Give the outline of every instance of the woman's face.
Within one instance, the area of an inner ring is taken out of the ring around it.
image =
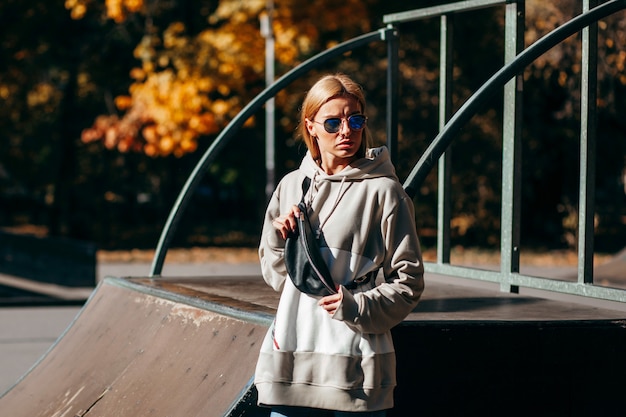
[[[360,106],[357,100],[350,96],[333,98],[322,105],[313,119],[306,119],[306,126],[311,136],[316,137],[322,161],[322,168],[329,173],[334,173],[338,172],[354,160],[356,155],[360,148],[362,141],[363,129],[358,130],[354,130],[349,127],[348,120],[349,117],[356,114],[362,114]],[[339,130],[334,133],[329,132],[325,129],[324,122],[329,119],[340,119],[340,123]]]

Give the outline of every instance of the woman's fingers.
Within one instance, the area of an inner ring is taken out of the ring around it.
[[[288,234],[291,229],[291,227],[288,218],[285,216],[281,216],[279,217],[274,219],[272,223],[273,225],[276,229],[283,239],[286,239]]]
[[[291,212],[282,215],[276,218],[272,222],[273,226],[277,229],[283,239],[286,239],[290,232],[295,232],[297,228],[296,216],[300,216],[300,211],[297,205],[293,205]]]
[[[339,307],[343,297],[341,290],[338,293],[323,297],[319,300],[318,304],[331,315],[333,315]]]

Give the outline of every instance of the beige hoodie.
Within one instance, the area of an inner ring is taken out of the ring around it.
[[[262,345],[255,376],[260,405],[289,405],[345,411],[373,411],[391,408],[393,404],[393,389],[395,385],[395,356],[390,329],[404,319],[416,305],[423,290],[423,266],[415,224],[413,204],[399,182],[385,146],[368,150],[366,158],[360,159],[336,175],[325,174],[307,153],[298,170],[286,175],[278,185],[267,208],[259,250],[264,280],[277,291],[282,291],[276,317]],[[317,304],[318,298],[299,292],[288,278],[283,260],[284,242],[272,225],[272,220],[299,202],[302,196],[302,182],[305,176],[311,178],[311,186],[305,196],[313,228],[318,230],[320,247],[335,283],[343,286],[364,275],[379,270],[378,278],[350,290],[343,287],[343,302],[332,318]]]

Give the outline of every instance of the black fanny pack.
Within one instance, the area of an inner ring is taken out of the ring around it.
[[[302,185],[303,195],[301,201],[298,205],[301,214],[297,220],[297,230],[289,235],[286,240],[284,255],[284,259],[287,271],[294,285],[302,292],[316,296],[324,296],[337,293],[337,289],[333,281],[327,265],[322,257],[318,243],[311,226],[304,201],[304,197],[310,185],[310,178],[306,177]]]

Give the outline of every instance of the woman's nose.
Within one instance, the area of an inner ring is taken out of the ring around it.
[[[350,129],[348,120],[344,118],[342,118],[341,121],[340,133],[345,136],[349,135],[351,133],[351,129]]]

